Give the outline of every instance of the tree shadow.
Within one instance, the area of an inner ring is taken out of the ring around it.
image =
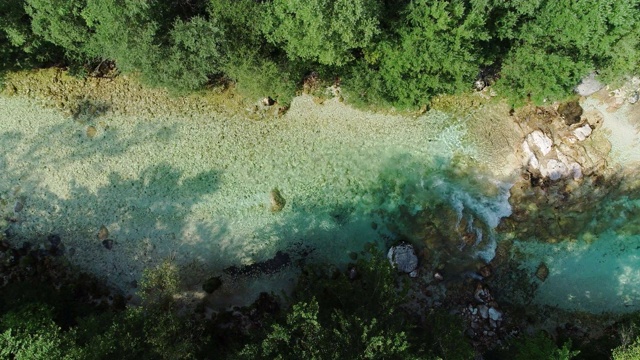
[[[118,128],[107,129],[90,139],[76,122],[70,121],[42,129],[35,137],[40,140],[24,146],[25,137],[33,135],[14,131],[0,134],[0,143],[22,155],[19,160],[6,154],[0,155],[0,167],[5,175],[0,182],[3,217],[12,221],[12,241],[45,244],[49,235],[59,234],[72,262],[106,279],[112,284],[132,290],[128,285],[139,279],[143,270],[170,258],[179,266],[184,285],[191,290],[200,290],[204,281],[213,276],[222,276],[225,286],[210,296],[217,305],[234,303],[240,296],[252,301],[257,292],[292,285],[297,272],[309,260],[344,266],[355,259],[368,242],[384,249],[401,240],[411,241],[419,248],[424,268],[431,271],[444,265],[452,274],[474,268],[479,248],[487,248],[489,237],[500,219],[508,214],[504,187],[469,165],[452,158],[439,157],[424,159],[411,154],[397,154],[381,164],[377,176],[365,186],[360,184],[355,196],[346,196],[330,205],[322,205],[299,199],[297,207],[286,206],[282,212],[270,213],[266,193],[265,206],[250,210],[262,217],[264,225],[238,237],[230,221],[242,222],[244,213],[220,215],[214,212],[196,212],[202,207],[215,205],[212,195],[221,189],[223,170],[215,169],[186,174],[183,169],[165,162],[132,171],[130,175],[105,170],[91,187],[83,182],[64,184],[45,182],[37,177],[36,169],[48,168],[53,179],[60,164],[75,163],[100,169],[103,161],[123,161],[121,155],[148,142],[170,142],[173,129],[161,125],[140,123],[128,134],[120,133]],[[530,212],[521,216],[523,222],[540,219]],[[508,222],[497,231],[508,231],[516,226]],[[621,205],[604,211],[611,215],[625,207]],[[223,198],[216,201],[235,202],[239,199]],[[577,199],[572,209],[581,210]],[[15,211],[18,200],[24,209]],[[102,242],[112,240],[108,249]],[[55,133],[60,139],[50,140]],[[64,193],[55,185],[68,190]],[[99,230],[104,226],[108,234]]]

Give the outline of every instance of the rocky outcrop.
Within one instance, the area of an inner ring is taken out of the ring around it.
[[[580,180],[585,174],[590,174],[605,161],[611,146],[602,134],[597,134],[597,129],[601,126],[603,117],[600,113],[592,111],[585,113],[576,101],[553,108],[539,108],[522,115],[521,125],[526,134],[521,144],[522,161],[526,171],[536,178],[553,181],[564,179]]]

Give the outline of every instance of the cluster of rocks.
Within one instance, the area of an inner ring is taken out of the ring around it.
[[[502,341],[508,335],[504,328],[505,319],[505,315],[492,295],[488,287],[482,282],[476,282],[473,294],[473,299],[460,310],[461,316],[467,321],[466,334],[472,341],[476,347],[491,348]]]
[[[577,101],[573,101],[554,108],[536,108],[534,112],[528,114],[520,121],[527,133],[521,145],[522,157],[526,170],[536,178],[541,178],[556,181],[563,178],[578,180],[582,178],[585,173],[590,173],[602,167],[606,162],[606,157],[611,147],[607,140],[603,138],[596,140],[591,139],[593,134],[601,125],[603,120],[601,114],[594,112],[585,114]]]
[[[38,264],[42,262],[47,262],[46,258],[51,257],[59,257],[65,254],[67,250],[58,235],[49,235],[46,241],[36,246],[29,242],[24,242],[21,247],[17,248],[11,246],[9,242],[5,239],[4,233],[0,233],[0,270],[6,275],[6,271],[14,267],[18,267],[22,270],[18,272],[9,271],[13,275],[24,273],[28,274],[35,271]],[[1,285],[5,285],[9,279],[5,277]]]

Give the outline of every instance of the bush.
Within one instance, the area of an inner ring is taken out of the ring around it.
[[[536,103],[541,103],[545,98],[554,101],[567,96],[584,76],[594,70],[601,70],[607,81],[637,71],[640,55],[638,31],[640,16],[638,1],[622,2],[614,0],[582,1],[561,0],[541,3],[531,18],[522,17],[523,24],[516,33],[510,34],[515,40],[504,60],[500,81],[506,95],[518,99],[529,97]]]
[[[381,4],[378,0],[276,0],[266,4],[266,15],[262,24],[262,29],[267,39],[272,43],[285,50],[289,58],[317,62],[324,65],[334,65],[341,66],[346,64],[354,59],[354,51],[370,46],[374,38],[379,32],[378,28]]]
[[[515,345],[515,355],[514,360],[529,360],[534,359],[547,360],[568,360],[573,358],[578,355],[579,351],[571,351],[571,342],[567,342],[559,349],[554,342],[543,332],[539,332],[536,336],[520,339]]]
[[[365,59],[370,67],[364,71],[371,73],[363,76],[358,75],[344,80],[348,92],[364,92],[368,98],[383,98],[393,105],[401,107],[410,107],[427,103],[432,96],[444,93],[454,93],[470,88],[484,60],[481,55],[480,42],[489,39],[484,27],[486,7],[467,5],[463,0],[441,1],[416,0],[409,3],[402,14],[403,18],[397,23],[395,33],[379,44],[372,52],[365,54]]]
[[[180,92],[187,92],[200,89],[208,82],[210,76],[221,72],[222,59],[221,42],[225,40],[222,31],[212,22],[200,17],[194,17],[187,22],[177,19],[170,33],[170,46],[164,50],[165,54],[158,62],[155,69],[148,69],[145,75],[152,83],[166,86],[170,89]]]
[[[64,349],[70,349],[73,345],[69,338],[65,337],[60,328],[53,322],[53,309],[38,303],[30,303],[4,314],[0,319],[0,358],[4,359],[27,360],[35,360],[62,359],[66,358]]]
[[[257,358],[304,359],[409,359],[418,358],[420,351],[419,342],[412,343],[408,332],[413,329],[405,320],[399,306],[404,299],[404,292],[396,288],[395,272],[383,256],[374,252],[368,260],[359,260],[355,266],[359,276],[353,280],[343,273],[338,273],[323,266],[311,266],[301,278],[291,300],[294,303],[283,321],[272,326],[267,332],[264,339],[250,343],[238,354],[241,359]]]
[[[302,75],[293,73],[289,69],[273,60],[262,57],[254,51],[244,50],[237,58],[230,61],[225,68],[225,72],[229,77],[235,81],[238,92],[243,96],[251,100],[257,100],[266,97],[270,97],[275,100],[280,104],[286,106],[291,102],[296,93],[298,79],[302,79]]]
[[[614,360],[635,360],[640,359],[640,337],[635,340],[634,344],[624,346],[624,345],[617,348],[613,349],[612,356]]]

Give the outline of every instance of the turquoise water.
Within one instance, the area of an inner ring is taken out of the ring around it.
[[[533,274],[541,262],[549,268],[549,276],[545,281],[533,280],[537,287],[533,303],[594,313],[613,312],[631,312],[640,310],[640,193],[637,189],[613,190],[609,195],[593,201],[586,198],[578,217],[570,212],[560,215],[573,220],[571,226],[564,231],[564,239],[556,243],[548,243],[538,237],[515,241],[514,246],[523,269]]]
[[[499,226],[531,204],[510,204],[511,178],[496,178],[485,170],[487,163],[501,159],[482,159],[487,150],[469,139],[466,122],[435,110],[417,118],[365,114],[339,104],[315,106],[310,99],[298,98],[287,116],[266,123],[210,116],[183,118],[160,117],[145,119],[106,114],[85,125],[20,98],[0,98],[0,172],[1,212],[13,241],[44,241],[50,233],[60,234],[67,249],[74,248],[73,263],[101,275],[114,284],[126,288],[143,270],[169,258],[180,264],[187,286],[197,290],[205,279],[232,265],[247,265],[271,259],[278,251],[304,246],[316,260],[344,265],[369,242],[384,250],[398,240],[409,240],[419,247],[426,271],[443,268],[453,276],[493,260],[501,241],[514,242],[522,269],[530,274],[528,281],[538,282],[534,302],[592,312],[636,310],[640,282],[637,259],[639,240],[637,191],[628,189],[597,198],[585,197],[588,207],[575,200],[565,212],[544,204],[546,198],[526,199],[538,207],[515,225],[522,233]],[[258,292],[291,285],[296,272],[290,269],[259,278],[227,279],[219,294],[221,304],[250,302]],[[280,213],[269,212],[269,192],[277,187],[288,203]],[[112,251],[104,248],[96,235],[102,225],[108,228],[115,245]],[[543,284],[532,275],[541,261],[548,265],[551,273]],[[87,125],[96,126],[96,137],[86,137]],[[530,236],[551,232],[558,242],[550,244],[548,236]],[[17,200],[24,208],[14,212]]]

